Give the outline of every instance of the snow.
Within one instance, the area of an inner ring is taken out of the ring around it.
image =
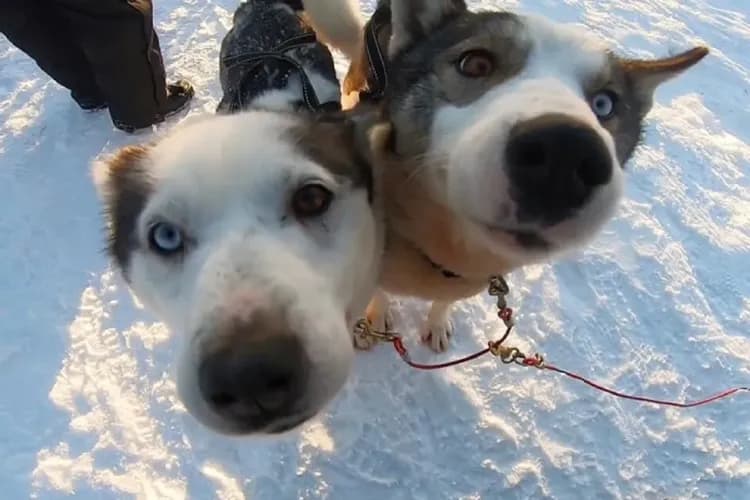
[[[3,498],[173,498],[274,499],[301,498],[361,499],[594,498],[601,499],[746,498],[750,480],[750,399],[747,395],[693,410],[666,409],[617,400],[551,373],[501,365],[489,358],[442,372],[416,372],[403,365],[387,345],[359,356],[354,377],[329,410],[298,434],[281,439],[227,439],[209,433],[193,421],[177,400],[170,370],[174,352],[168,331],[134,302],[103,256],[99,210],[88,169],[92,159],[127,143],[148,140],[149,134],[132,137],[113,130],[106,113],[86,114],[79,111],[66,93],[2,38],[0,42],[0,366],[0,481]],[[714,49],[709,59],[659,91],[645,144],[628,167],[627,199],[617,217],[590,248],[555,265],[532,267],[511,275],[511,304],[518,310],[517,346],[623,390],[667,398],[694,398],[750,380],[750,183],[748,176],[750,161],[750,5],[732,0],[535,0],[486,2],[481,7],[500,6],[540,13],[562,21],[581,22],[629,55],[665,55],[702,41]],[[198,89],[192,115],[211,112],[218,101],[218,47],[236,1],[156,0],[157,22],[170,77],[189,77]],[[490,299],[482,296],[463,303],[457,313],[455,355],[472,352],[499,332]],[[425,305],[403,300],[396,317],[408,337],[414,358],[441,360],[416,344],[414,332]]]

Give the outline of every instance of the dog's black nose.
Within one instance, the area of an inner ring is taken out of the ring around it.
[[[199,388],[204,399],[216,413],[245,431],[261,430],[271,422],[293,416],[298,411],[308,377],[309,362],[301,342],[294,336],[278,335],[258,340],[246,339],[239,336],[235,341],[227,340],[220,349],[213,351],[204,358],[199,367]]]
[[[539,221],[547,225],[553,225],[572,215],[588,201],[596,187],[607,184],[612,176],[613,160],[603,139],[597,131],[572,117],[559,114],[549,114],[519,123],[511,130],[506,150],[506,161],[511,182],[511,194],[518,205],[518,217],[520,222]]]

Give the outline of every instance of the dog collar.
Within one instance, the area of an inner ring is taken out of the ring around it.
[[[436,270],[440,272],[445,278],[450,279],[455,279],[462,278],[462,276],[444,267],[433,260],[423,251],[419,250],[422,255],[427,262]]]

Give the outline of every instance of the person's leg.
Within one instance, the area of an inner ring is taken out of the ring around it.
[[[92,67],[97,83],[108,103],[112,120],[118,128],[129,131],[147,127],[162,120],[169,114],[183,108],[192,96],[192,88],[185,81],[171,86],[166,85],[164,68],[158,40],[152,24],[152,6],[150,0],[55,0],[72,26],[78,41]]]
[[[71,91],[71,95],[83,109],[91,110],[106,107],[104,98],[96,83],[93,72],[83,52],[72,36],[66,19],[60,15],[55,6],[36,0],[4,0],[0,5],[0,30],[12,44],[36,61],[38,66],[54,80]]]

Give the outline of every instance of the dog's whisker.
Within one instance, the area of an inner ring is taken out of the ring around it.
[[[441,160],[436,160],[434,156],[424,156],[423,160],[415,161],[418,166],[411,172],[409,174],[404,181],[405,184],[411,183],[423,174],[429,171],[439,167]]]

